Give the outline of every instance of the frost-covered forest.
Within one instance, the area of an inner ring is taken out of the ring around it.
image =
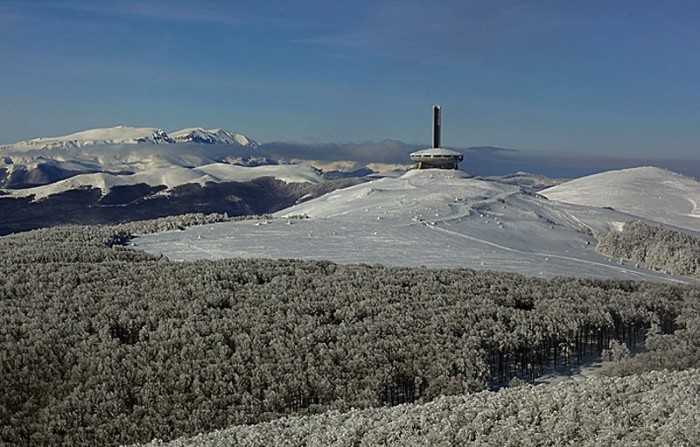
[[[495,393],[487,391],[451,397],[440,397],[429,403],[342,412],[333,411],[317,416],[287,418],[253,426],[239,426],[168,443],[152,441],[148,447],[223,446],[250,447],[277,446],[319,446],[350,447],[399,446],[403,447],[502,446],[695,446],[700,438],[700,426],[697,422],[700,404],[700,373],[696,370],[671,373],[653,372],[638,376],[567,382],[553,387],[537,386],[523,386],[505,389]]]
[[[652,226],[640,221],[626,222],[621,231],[612,231],[599,237],[598,251],[606,255],[646,263],[652,266],[666,270],[675,274],[692,276],[700,279],[700,239],[687,234],[658,226]]]
[[[204,216],[114,227],[62,227],[0,237],[0,443],[11,445],[113,445],[173,439],[237,425],[271,421],[286,415],[326,415],[237,429],[253,445],[273,445],[285,429],[319,433],[315,420],[338,428],[317,436],[356,437],[367,445],[404,439],[411,445],[440,445],[429,436],[493,437],[500,440],[499,426],[533,427],[532,445],[564,432],[570,442],[628,438],[638,425],[644,426],[645,440],[671,440],[679,445],[698,428],[686,420],[700,417],[696,372],[656,373],[546,389],[529,387],[443,399],[439,396],[460,395],[527,380],[550,368],[573,368],[587,353],[598,353],[613,342],[617,362],[606,367],[609,375],[626,375],[667,368],[681,370],[698,367],[700,287],[595,279],[558,278],[546,280],[505,273],[352,265],[286,260],[227,260],[176,263],[122,246],[133,234],[182,226],[208,220]],[[628,360],[614,340],[633,347],[647,336],[652,352]],[[431,418],[454,413],[454,431],[441,431]],[[367,433],[342,421],[367,417]],[[436,400],[430,404],[370,410],[389,405]],[[617,421],[608,427],[597,423],[601,411]],[[686,397],[684,409],[679,409],[680,392]]]

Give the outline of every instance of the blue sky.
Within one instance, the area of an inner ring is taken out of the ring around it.
[[[166,1],[0,0],[0,143],[116,125],[162,127],[169,131],[192,126],[219,127],[241,132],[261,142],[361,142],[393,139],[415,144],[430,144],[430,108],[435,102],[443,105],[443,144],[450,147],[497,146],[529,152],[700,159],[700,1],[446,1],[432,0]]]

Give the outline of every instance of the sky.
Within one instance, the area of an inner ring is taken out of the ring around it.
[[[223,128],[243,133],[259,142],[354,143],[389,140],[429,146],[431,105],[443,105],[443,146],[450,147],[495,146],[533,153],[700,160],[700,2],[691,1],[548,1],[390,0],[200,1],[0,0],[0,144],[43,136],[57,136],[91,128],[116,126],[157,127],[170,131],[188,127]]]

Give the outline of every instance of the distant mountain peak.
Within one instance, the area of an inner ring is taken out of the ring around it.
[[[42,137],[18,142],[14,144],[3,146],[4,149],[25,151],[36,150],[71,149],[99,145],[157,144],[191,143],[200,144],[230,144],[257,148],[257,143],[242,134],[232,132],[222,129],[188,128],[168,134],[163,128],[140,127],[132,127],[119,125],[108,128],[99,128],[82,131],[63,136],[53,137]]]
[[[91,129],[63,136],[53,137],[41,137],[23,141],[7,146],[7,148],[25,150],[65,149],[106,144],[138,144],[142,143],[159,144],[176,143],[163,129],[146,127],[129,127],[121,125],[116,127]]]
[[[243,146],[257,147],[257,143],[242,134],[236,133],[223,129],[206,129],[198,127],[179,130],[170,134],[173,139],[178,142],[208,144],[235,144]]]

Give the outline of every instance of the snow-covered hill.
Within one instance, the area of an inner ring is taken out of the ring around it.
[[[610,207],[620,211],[658,222],[690,230],[698,231],[700,227],[700,181],[667,170],[654,167],[641,167],[605,172],[577,179],[543,190],[541,194],[553,200],[569,203],[598,207]]]
[[[564,203],[551,200],[515,185],[469,177],[461,171],[422,170],[409,172],[399,178],[384,178],[336,191],[277,213],[278,218],[265,222],[225,223],[138,238],[136,245],[152,253],[162,253],[172,259],[243,257],[322,259],[343,263],[365,263],[404,266],[461,267],[510,271],[533,275],[577,275],[659,280],[676,280],[668,275],[606,258],[595,252],[593,232],[606,232],[639,217],[613,209]],[[691,229],[700,235],[700,221]],[[678,212],[672,206],[665,210],[670,214]]]

